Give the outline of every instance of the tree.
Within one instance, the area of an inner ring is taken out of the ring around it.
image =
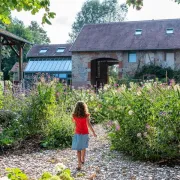
[[[46,44],[50,43],[50,40],[48,36],[47,38],[47,32],[41,27],[39,25],[36,21],[31,21],[31,23],[28,28],[29,28],[29,29],[31,32],[32,38],[31,42],[35,44]]]
[[[40,27],[37,22],[33,21],[31,23],[28,27],[25,26],[23,22],[17,19],[12,19],[10,24],[8,25],[3,24],[7,31],[8,31],[14,34],[31,42],[35,44],[46,44],[50,43],[50,40],[47,35],[46,31],[42,30],[44,29]],[[7,79],[8,79],[8,75],[9,71],[12,67],[17,61],[17,57],[15,53],[9,48],[5,47],[5,52],[2,48],[3,55],[2,64],[2,69],[4,73],[4,78]],[[24,48],[23,53],[24,62],[27,62],[26,55],[30,47],[31,46],[26,44]],[[4,56],[5,55],[7,56]]]
[[[104,0],[102,3],[98,0],[87,0],[83,5],[80,12],[77,14],[75,22],[72,25],[72,32],[69,34],[70,38],[69,42],[74,42],[74,41],[82,28],[85,24],[92,24],[110,22],[116,22],[123,21],[125,18],[128,10],[126,5],[125,4],[119,5],[118,1],[116,0]]]
[[[143,0],[126,0],[126,2],[130,7],[132,4],[133,8],[137,8],[135,9],[140,10],[143,6]],[[180,4],[180,0],[172,0],[174,1],[179,4]]]
[[[3,23],[8,24],[10,24],[11,20],[10,15],[11,17],[11,12],[12,10],[16,10],[19,12],[23,10],[27,11],[31,11],[31,15],[32,13],[33,15],[40,11],[42,9],[46,10],[42,18],[42,23],[45,24],[43,23],[51,24],[50,19],[55,17],[55,13],[50,11],[49,6],[50,8],[50,0],[15,0],[0,0],[0,19]]]

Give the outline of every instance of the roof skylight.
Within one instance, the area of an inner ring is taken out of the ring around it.
[[[63,47],[61,47],[56,50],[57,53],[61,53],[64,52],[65,48]]]
[[[42,49],[38,52],[41,53],[46,53],[47,51],[47,49]]]
[[[136,35],[141,35],[142,33],[142,29],[136,29],[135,34]]]
[[[174,29],[172,28],[167,28],[166,31],[167,34],[173,34],[174,33]]]

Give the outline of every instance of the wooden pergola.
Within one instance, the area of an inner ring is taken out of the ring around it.
[[[21,82],[23,78],[23,70],[22,66],[23,62],[23,49],[26,43],[27,44],[32,44],[32,43],[11,33],[5,30],[0,28],[0,70],[1,72],[2,55],[2,51],[1,53],[2,47],[3,46],[8,46],[14,51],[17,56],[19,60],[19,82]]]

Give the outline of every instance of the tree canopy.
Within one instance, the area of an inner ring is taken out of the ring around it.
[[[120,5],[117,0],[105,0],[102,2],[101,2],[98,0],[87,0],[83,5],[80,11],[77,15],[76,18],[75,22],[72,25],[72,32],[69,34],[70,38],[70,42],[72,42],[75,40],[81,29],[85,24],[98,23],[112,22],[116,22],[123,21],[125,18],[128,11],[127,5],[123,4]]]
[[[143,0],[126,0],[126,2],[130,7],[131,5],[138,10],[140,10],[143,6]],[[180,4],[180,0],[172,0],[175,2],[179,4]]]
[[[45,24],[43,23],[51,24],[50,19],[55,17],[55,13],[50,11],[50,0],[0,0],[0,19],[3,23],[8,24],[10,24],[11,20],[11,11],[16,10],[19,12],[23,10],[26,11],[30,11],[33,15],[40,11],[42,9],[46,10],[42,18],[42,23]]]

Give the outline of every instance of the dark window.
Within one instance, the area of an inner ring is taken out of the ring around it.
[[[136,53],[129,53],[128,57],[128,61],[131,62],[136,62],[137,56],[136,58]]]

